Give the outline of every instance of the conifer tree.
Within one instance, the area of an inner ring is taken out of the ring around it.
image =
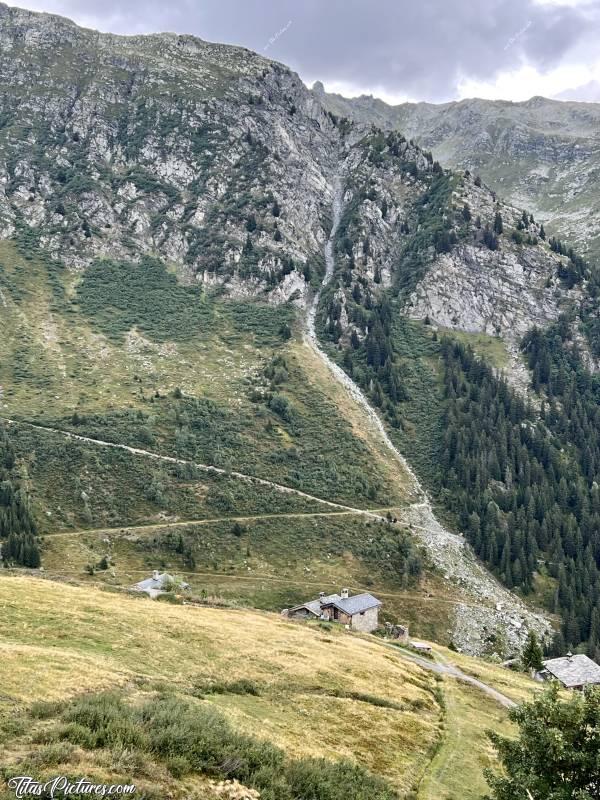
[[[536,635],[534,631],[530,631],[527,640],[525,647],[522,654],[522,660],[524,668],[528,670],[538,672],[543,669],[543,652]]]

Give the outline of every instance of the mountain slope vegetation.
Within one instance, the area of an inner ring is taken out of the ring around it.
[[[367,126],[374,124],[384,130],[395,129],[427,148],[445,165],[478,174],[504,198],[516,206],[528,208],[555,234],[565,237],[592,259],[597,259],[600,254],[600,241],[598,235],[599,208],[596,187],[600,162],[600,104],[584,102],[562,102],[536,96],[525,102],[492,101],[476,98],[436,105],[427,103],[407,103],[391,106],[376,98],[363,96],[351,99],[325,92],[319,83],[312,90],[330,112]]]
[[[335,586],[339,580],[424,596],[443,587],[433,623],[417,611],[405,611],[422,627],[450,642],[452,603],[477,599],[445,581],[394,521],[421,498],[410,471],[386,452],[353,404],[301,343],[307,304],[325,273],[324,246],[332,226],[334,197],[341,184],[343,212],[335,239],[336,270],[321,295],[317,326],[331,353],[368,395],[454,529],[465,533],[468,521],[455,512],[476,468],[479,493],[468,518],[511,496],[503,451],[495,464],[479,465],[477,437],[467,438],[460,465],[447,462],[443,421],[452,418],[440,342],[422,332],[421,320],[487,347],[508,372],[495,386],[494,402],[506,392],[530,391],[531,407],[522,412],[535,426],[544,389],[540,377],[531,389],[519,342],[535,325],[544,330],[567,315],[570,336],[591,366],[597,352],[597,279],[593,266],[543,227],[533,214],[506,204],[472,172],[451,172],[402,133],[357,125],[333,112],[286,67],[244,50],[170,34],[122,38],[81,29],[64,19],[0,6],[2,121],[0,132],[0,311],[7,334],[0,342],[1,414],[15,459],[7,510],[23,495],[48,561],[86,582],[104,556],[85,545],[78,549],[59,534],[123,529],[123,583],[159,558],[190,571],[226,561],[238,578],[237,598],[243,597],[242,570],[273,575],[284,566],[293,574],[287,598],[312,590],[311,569]],[[556,577],[541,569],[549,540],[525,523],[507,533],[530,500],[519,495],[486,530],[486,545],[468,537],[498,577],[536,602],[546,602]],[[232,542],[229,530],[207,558],[186,525],[282,514],[259,544]],[[339,521],[321,519],[323,535],[301,559],[281,559],[292,539],[301,550],[304,522],[283,522],[283,515],[319,513],[339,503],[358,516],[354,539],[338,532]],[[550,611],[565,611],[566,642],[596,648],[590,633],[597,598],[582,602],[583,587],[570,580],[571,600],[546,603]],[[124,529],[181,524],[181,540],[132,549]],[[468,388],[473,404],[460,423],[471,427],[488,407],[477,381],[498,380],[475,360]],[[575,523],[589,563],[586,516],[559,496],[562,547]],[[285,594],[254,584],[249,594],[262,606],[277,608]],[[555,462],[547,485],[558,487],[571,464]],[[552,503],[536,509],[536,526],[551,525]],[[520,475],[527,461],[522,442],[510,475]],[[32,567],[37,557],[22,552],[9,560]],[[594,485],[595,461],[584,468],[588,489]],[[574,443],[556,431],[549,433],[568,448]],[[488,553],[491,536],[497,539],[498,556]],[[381,547],[371,547],[370,522]],[[64,545],[74,557],[61,560]]]

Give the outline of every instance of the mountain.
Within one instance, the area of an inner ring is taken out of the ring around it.
[[[331,112],[364,125],[374,124],[384,129],[398,130],[432,152],[443,164],[478,174],[504,198],[516,207],[529,209],[553,233],[564,237],[581,252],[594,259],[600,258],[600,206],[595,188],[600,172],[600,104],[591,102],[557,101],[537,96],[525,102],[494,101],[471,99],[443,104],[409,103],[391,106],[376,98],[366,96],[350,99],[324,92],[322,84],[316,83],[312,91]]]
[[[433,156],[398,133],[366,129],[334,115],[288,68],[245,50],[170,34],[126,38],[82,29],[65,19],[0,6],[2,127],[0,131],[1,299],[6,336],[1,345],[2,410],[8,482],[5,558],[37,568],[36,535],[43,535],[41,560],[56,570],[124,583],[160,554],[204,580],[221,571],[290,570],[288,587],[247,587],[254,604],[272,608],[303,597],[307,574],[331,582],[334,555],[346,583],[372,581],[393,593],[421,586],[422,596],[407,598],[402,613],[418,627],[470,652],[485,652],[502,628],[508,655],[523,646],[529,626],[546,636],[549,624],[496,582],[496,578],[547,603],[540,586],[554,586],[560,575],[536,578],[550,546],[549,537],[527,521],[513,521],[527,498],[511,499],[511,475],[526,467],[511,452],[515,430],[501,428],[506,439],[489,474],[477,472],[480,492],[457,514],[463,486],[447,484],[464,465],[439,473],[451,400],[440,391],[450,369],[435,329],[452,329],[507,372],[511,422],[531,412],[520,405],[523,392],[539,407],[520,349],[520,338],[536,325],[544,329],[570,314],[568,330],[591,365],[597,354],[590,267],[579,255],[548,235],[533,216],[506,204],[474,174],[446,171]],[[309,534],[312,515],[327,511],[353,514],[352,567],[342,559],[348,539],[331,516],[318,542]],[[594,600],[576,608],[568,642],[587,641]],[[94,551],[124,547],[125,573],[95,569],[111,561]],[[549,605],[559,611],[577,589],[568,573],[561,578],[566,599]],[[396,519],[405,532],[387,551],[389,519]],[[203,549],[196,530],[212,517],[216,526]],[[558,497],[560,476],[553,467],[545,494]],[[495,579],[476,562],[460,533],[464,531]],[[290,515],[284,529],[269,519],[269,512]],[[433,595],[434,613],[422,613],[421,598]],[[377,524],[381,545],[370,546],[369,526]],[[314,542],[302,568],[299,542]],[[105,535],[130,527],[125,541]]]
[[[581,647],[595,654],[600,642],[597,472],[600,465],[594,367],[600,352],[596,271],[580,254],[545,230],[534,214],[506,203],[471,170],[451,171],[402,133],[353,123],[339,115],[288,68],[245,50],[172,34],[125,38],[82,29],[65,19],[1,6],[0,11],[0,186],[0,312],[6,334],[0,342],[3,481],[1,529],[4,563],[48,570],[51,576],[127,587],[156,564],[186,573],[197,592],[274,610],[341,583],[386,594],[390,617],[410,622],[415,631],[470,653],[509,656],[521,651],[529,629],[550,640],[550,614],[562,618],[556,648]]]
[[[66,19],[0,6],[0,525],[4,700],[0,700],[2,774],[86,774],[105,782],[135,780],[143,797],[269,797],[478,798],[485,791],[484,768],[497,764],[482,729],[511,729],[505,708],[536,691],[528,677],[497,665],[522,653],[531,632],[557,655],[572,649],[600,656],[600,557],[599,274],[593,264],[533,212],[505,201],[474,169],[449,170],[428,150],[385,122],[353,121],[286,67],[246,50],[173,34],[123,37],[81,29]],[[382,599],[381,621],[409,625],[412,634],[435,642],[431,657],[332,625],[286,623],[280,610],[344,587]],[[173,591],[154,604],[130,590],[156,568],[181,577],[191,587],[185,599]]]
[[[331,121],[291,71],[243,49],[210,44],[188,36],[164,35],[122,38],[84,30],[60,18],[0,7],[3,88],[0,144],[2,159],[1,233],[5,238],[15,235],[25,225],[39,229],[44,249],[70,267],[79,268],[100,255],[124,259],[142,254],[154,255],[174,264],[183,280],[217,284],[244,276],[237,293],[250,292],[256,272],[267,274],[286,298],[298,288],[298,281],[284,280],[298,262],[304,267],[320,255],[335,137]]]

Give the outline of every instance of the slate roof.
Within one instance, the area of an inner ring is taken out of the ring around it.
[[[153,576],[143,580],[135,584],[135,588],[141,591],[162,591],[164,584],[172,580],[172,576],[167,573],[163,573],[155,577]],[[183,589],[190,588],[189,584],[183,582],[179,585]]]
[[[156,590],[162,590],[163,583],[167,577],[167,573],[163,573],[156,578],[152,577],[143,580],[134,585],[141,591]]]
[[[354,615],[365,611],[372,608],[381,606],[381,602],[371,594],[367,593],[363,593],[346,598],[342,598],[338,595],[334,595],[327,598],[323,598],[322,605],[332,605],[348,615]]]
[[[305,608],[317,616],[320,616],[321,612],[321,606],[319,600],[314,600],[301,605],[294,608],[291,610],[296,610],[301,608]]]
[[[305,608],[317,616],[321,616],[322,602],[325,606],[336,600],[341,600],[340,595],[336,594],[328,596],[307,602],[308,603],[301,604],[291,609],[293,611]]]
[[[346,598],[342,598],[339,594],[334,594],[299,605],[292,609],[292,611],[305,608],[315,615],[320,617],[322,608],[328,606],[333,606],[337,608],[341,611],[351,616],[365,611],[371,608],[380,606],[382,602],[367,592],[357,595]]]
[[[545,670],[552,676],[559,680],[566,688],[572,688],[585,685],[594,684],[600,684],[600,666],[584,654],[576,655],[552,659],[543,662]]]

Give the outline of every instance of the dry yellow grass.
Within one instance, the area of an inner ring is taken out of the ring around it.
[[[176,606],[104,592],[96,588],[85,589],[34,579],[4,577],[0,582],[0,630],[2,655],[0,675],[4,693],[21,702],[68,697],[76,693],[115,687],[170,685],[184,692],[208,681],[253,680],[260,688],[260,696],[210,695],[210,701],[218,705],[243,732],[266,737],[294,755],[346,756],[387,777],[404,792],[411,787],[414,776],[424,771],[439,733],[440,710],[432,694],[434,679],[419,668],[394,656],[383,655],[377,645],[337,630],[327,631],[288,622],[275,615],[257,612]],[[330,696],[338,690],[375,696],[402,705],[402,710],[377,707],[369,702]]]
[[[178,606],[107,592],[97,587],[83,588],[30,578],[4,576],[0,581],[0,676],[4,695],[23,706],[35,700],[68,698],[80,693],[118,687],[132,694],[168,687],[184,694],[213,681],[252,680],[259,694],[207,694],[204,699],[220,708],[240,731],[268,739],[295,756],[305,755],[350,758],[389,780],[404,798],[418,787],[423,800],[453,797],[456,770],[470,778],[460,798],[476,798],[483,783],[482,768],[493,760],[483,730],[490,725],[507,730],[506,712],[483,694],[446,677],[441,683],[434,675],[373,638],[349,634],[342,629],[292,623],[276,615],[244,610]],[[526,695],[530,684],[518,676],[505,678],[499,669],[465,657],[457,658],[464,670],[468,666],[509,695],[507,680],[514,683],[514,694]],[[445,698],[446,712],[440,704],[441,693]],[[15,758],[8,748],[3,758]]]

